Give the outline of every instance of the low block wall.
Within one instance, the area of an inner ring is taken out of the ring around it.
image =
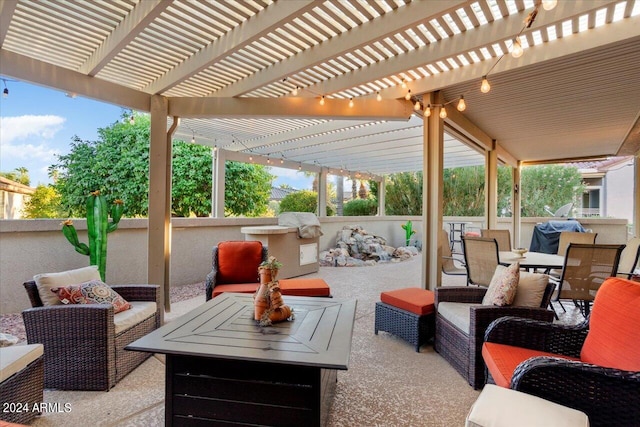
[[[77,253],[61,233],[61,219],[50,220],[0,220],[0,314],[20,312],[30,306],[27,296],[22,283],[39,273],[60,271],[88,266],[88,257]],[[277,225],[277,218],[173,218],[172,223],[171,274],[171,286],[180,286],[204,281],[211,268],[211,248],[219,242],[227,240],[246,240],[241,228],[245,226]],[[109,234],[106,281],[114,284],[137,283],[147,283],[147,219],[123,219],[115,232]],[[320,218],[323,234],[319,241],[319,250],[324,250],[335,247],[336,236],[344,226],[359,225],[366,229],[369,233],[384,237],[390,246],[404,246],[405,232],[400,226],[411,220],[416,231],[414,238],[422,240],[423,232],[421,216],[389,216],[385,217],[332,217]],[[583,226],[598,233],[597,243],[623,243],[628,241],[626,220],[601,219],[580,219]],[[535,224],[550,218],[527,218],[522,220],[522,246],[528,247]],[[446,217],[444,221],[471,221],[474,227],[482,228],[482,220],[471,217]],[[86,242],[86,224],[84,220],[74,220],[81,241]],[[510,228],[510,219],[499,219],[498,228]]]

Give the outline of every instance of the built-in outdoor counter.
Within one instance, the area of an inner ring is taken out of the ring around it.
[[[264,245],[268,247],[268,252],[269,256],[275,256],[283,265],[278,274],[278,278],[287,278],[294,277],[319,271],[318,255],[319,249],[319,238],[302,238],[298,237],[298,229],[294,227],[281,226],[277,225],[271,225],[269,226],[250,226],[241,228],[241,232],[245,234],[245,240],[252,241],[259,241]]]

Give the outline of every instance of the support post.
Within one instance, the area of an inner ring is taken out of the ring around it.
[[[498,158],[494,139],[492,150],[487,152],[485,174],[485,200],[486,202],[485,207],[486,227],[490,229],[495,229],[497,225],[497,187],[498,181],[497,176]]]
[[[214,153],[213,157],[212,180],[212,217],[219,218],[224,218],[225,200],[225,188],[226,184],[225,175],[225,167],[227,150],[217,149]]]
[[[318,217],[326,217],[327,215],[326,206],[327,208],[327,177],[328,173],[326,168],[322,167],[318,175]]]
[[[438,245],[439,231],[442,227],[443,205],[442,197],[443,179],[444,121],[439,117],[440,109],[445,107],[434,107],[430,117],[423,119],[426,127],[423,137],[423,176],[424,180],[423,189],[422,219],[423,225],[422,268],[422,288],[432,290],[440,286],[442,281],[441,272],[441,249]],[[423,96],[431,105],[442,104],[442,95],[437,92]]]
[[[519,160],[517,167],[512,168],[512,201],[511,205],[512,215],[513,237],[513,243],[514,247],[525,247],[520,240],[521,232],[521,163]]]
[[[170,284],[171,218],[171,142],[172,132],[167,132],[168,99],[157,94],[151,97],[151,118],[149,164],[149,198],[148,221],[148,283],[161,285],[161,300],[166,311],[170,311],[170,302],[169,298]]]

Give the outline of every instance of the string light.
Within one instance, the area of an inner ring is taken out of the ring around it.
[[[461,112],[465,110],[466,108],[466,103],[464,99],[463,95],[461,95],[457,105],[457,110]]]
[[[299,89],[297,85],[293,90],[292,93],[293,96],[297,96],[298,94],[298,89]]]
[[[351,96],[349,103],[349,106],[351,109],[354,105],[353,99]]]
[[[409,89],[406,94],[405,96],[405,100],[409,101],[411,98],[411,90]]]
[[[319,102],[321,106],[324,105],[325,105],[325,97],[323,94]]]
[[[513,42],[512,49],[511,53],[514,58],[518,58],[522,56],[524,52],[519,37],[516,37]]]
[[[379,103],[382,99],[382,97],[379,91],[377,91],[377,95],[376,98]]]
[[[4,85],[3,94],[3,98],[7,98],[9,94],[9,90],[6,83],[6,79],[2,79]]]
[[[446,107],[443,105],[440,110],[439,115],[440,118],[443,119],[447,118],[447,114]]]
[[[401,86],[404,90],[405,88],[406,90],[407,86],[405,79],[403,77],[402,81]]]
[[[486,75],[482,77],[481,92],[483,93],[487,93],[490,91],[491,87]]]
[[[195,139],[195,132],[193,132],[191,142],[191,144],[195,144],[196,140]]]
[[[421,106],[419,101],[416,101],[414,105],[414,110],[416,110],[416,111],[420,110]]]
[[[549,11],[555,8],[557,4],[557,0],[542,0],[542,5],[544,9],[544,10]]]
[[[218,144],[214,145],[213,150],[215,152],[216,152],[218,148],[217,145]]]
[[[431,115],[431,105],[429,104],[425,109],[423,114],[425,118],[426,117],[430,117]]]
[[[134,115],[131,115],[129,119],[129,123],[130,125],[134,125],[135,123],[135,119]],[[192,142],[194,142],[193,140]]]

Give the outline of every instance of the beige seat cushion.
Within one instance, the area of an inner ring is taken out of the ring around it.
[[[454,302],[440,302],[437,307],[438,314],[451,323],[456,327],[468,335],[470,328],[470,306],[477,306],[480,304],[474,304]]]
[[[8,378],[17,373],[44,354],[44,346],[41,344],[32,344],[28,345],[17,345],[0,348],[0,382],[4,382]]]
[[[117,335],[121,332],[125,331],[151,316],[155,315],[157,308],[157,303],[150,301],[130,301],[131,308],[130,309],[123,311],[114,315],[115,333]]]
[[[486,384],[483,390],[469,412],[466,421],[465,427],[510,427],[514,426],[523,427],[560,427],[588,427],[589,423],[587,415],[580,411],[557,404],[532,395],[490,384]]]
[[[100,274],[97,267],[92,265],[87,267],[55,273],[45,273],[34,276],[34,280],[37,286],[39,295],[44,306],[59,305],[62,303],[57,295],[51,291],[51,289],[71,285],[76,285],[93,280],[101,280]]]

